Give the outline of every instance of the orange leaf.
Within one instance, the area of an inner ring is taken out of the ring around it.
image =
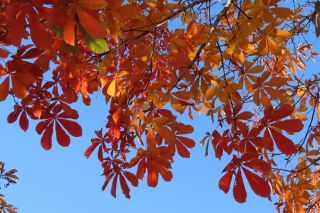
[[[154,127],[155,129],[161,137],[169,141],[174,141],[175,139],[175,137],[171,130],[167,127],[165,126],[159,126],[155,125]]]
[[[107,90],[107,94],[111,96],[111,97],[115,97],[116,95],[116,81],[114,78],[109,85]]]
[[[106,1],[104,0],[97,0],[91,1],[93,0],[78,0],[78,2],[79,6],[86,9],[95,10],[101,9],[107,6],[108,5]]]
[[[166,168],[161,167],[159,171],[162,177],[165,181],[171,181],[173,177],[173,175],[171,171],[164,169]]]
[[[137,177],[140,179],[141,179],[143,178],[146,171],[146,165],[147,167],[146,162],[145,160],[141,160],[138,165],[137,173]]]
[[[269,49],[274,55],[280,55],[282,51],[282,48],[280,44],[273,40],[268,37],[267,36],[267,41]]]
[[[149,148],[154,149],[156,145],[155,137],[154,136],[153,131],[150,127],[150,129],[148,129],[148,132],[146,137],[148,145],[148,147],[151,147]]]
[[[244,182],[243,184],[243,179],[241,174],[241,170],[239,169],[236,175],[235,182],[233,189],[233,195],[236,201],[240,203],[244,203],[246,201],[247,193],[245,189]]]
[[[156,187],[158,182],[158,173],[156,169],[152,167],[154,167],[153,165],[148,167],[148,171],[147,182],[148,186],[152,187]]]
[[[67,21],[64,27],[63,36],[64,41],[68,44],[74,46],[75,44],[75,29],[74,20],[73,13],[71,16],[67,17]]]

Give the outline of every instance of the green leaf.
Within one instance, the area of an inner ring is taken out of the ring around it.
[[[82,33],[87,44],[89,49],[93,52],[99,54],[106,52],[110,49],[109,48],[108,44],[105,39],[98,38],[94,38],[89,35],[82,27],[81,29]]]

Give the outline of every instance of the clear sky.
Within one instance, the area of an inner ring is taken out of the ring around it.
[[[21,131],[17,122],[11,125],[7,124],[6,120],[8,113],[12,111],[12,102],[0,103],[0,128],[1,139],[0,160],[7,162],[7,168],[17,168],[20,179],[17,185],[13,185],[9,188],[0,192],[5,194],[8,201],[19,208],[19,213],[98,213],[102,212],[161,213],[207,213],[220,212],[229,213],[233,212],[244,213],[264,213],[275,212],[274,206],[275,198],[271,202],[254,194],[246,183],[248,195],[246,204],[238,204],[233,198],[231,189],[227,195],[218,188],[218,182],[222,175],[221,171],[228,162],[224,159],[220,161],[215,158],[211,149],[209,156],[204,158],[204,149],[199,143],[206,131],[212,131],[215,126],[211,123],[195,115],[195,119],[192,123],[195,127],[195,131],[192,136],[197,143],[196,147],[192,150],[190,159],[183,159],[177,156],[173,165],[174,179],[169,183],[160,181],[156,188],[149,188],[144,181],[140,181],[137,188],[131,188],[131,200],[126,199],[122,194],[120,187],[118,187],[117,198],[113,198],[110,193],[110,185],[105,192],[100,191],[105,178],[101,177],[102,169],[99,162],[95,157],[95,153],[88,161],[84,156],[84,151],[90,144],[90,140],[94,135],[94,131],[103,127],[107,111],[106,106],[99,94],[92,101],[92,105],[88,107],[82,106],[76,107],[79,111],[80,117],[79,122],[83,128],[83,138],[72,138],[71,145],[67,148],[62,148],[54,141],[51,151],[44,151],[40,144],[40,137],[34,130],[35,125],[32,121],[27,134]],[[317,65],[308,69],[317,70]],[[179,121],[186,121],[184,118]]]
[[[0,152],[1,160],[6,162],[8,168],[17,168],[20,179],[17,185],[13,185],[4,191],[8,201],[16,205],[21,213],[71,213],[75,212],[79,213],[122,212],[143,213],[151,212],[156,213],[160,212],[173,213],[181,212],[188,213],[199,212],[203,213],[222,212],[254,212],[265,213],[274,211],[273,203],[263,198],[257,197],[247,185],[248,197],[246,204],[239,204],[232,198],[232,189],[227,195],[218,188],[218,183],[223,168],[227,162],[215,158],[211,149],[211,156],[204,157],[204,147],[199,146],[199,142],[207,130],[211,131],[214,127],[210,122],[206,122],[199,117],[194,121],[195,127],[195,132],[192,137],[197,141],[197,145],[192,151],[190,160],[176,157],[173,166],[174,179],[169,183],[160,181],[156,188],[150,188],[141,180],[138,187],[131,190],[131,199],[127,200],[123,195],[119,186],[116,200],[111,196],[109,186],[104,193],[100,190],[104,180],[101,175],[102,169],[94,154],[88,161],[83,154],[86,148],[90,143],[90,138],[94,135],[93,130],[103,127],[106,113],[105,104],[98,96],[90,107],[79,107],[80,121],[83,127],[83,137],[73,139],[69,148],[62,148],[55,142],[51,151],[44,151],[40,145],[40,138],[34,130],[34,125],[30,126],[29,130],[26,134],[20,130],[17,123],[10,125],[6,123],[6,116],[11,110],[11,103],[1,103],[0,119],[1,131],[1,147]]]

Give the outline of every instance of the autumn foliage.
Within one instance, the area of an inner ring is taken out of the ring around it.
[[[231,160],[223,171],[218,185],[226,194],[231,190],[236,201],[242,203],[246,201],[248,191],[252,190],[257,195],[275,201],[279,212],[317,212],[320,199],[319,145],[320,141],[320,116],[319,95],[320,81],[318,72],[306,69],[308,61],[315,60],[317,54],[308,40],[320,36],[320,2],[268,0],[196,0],[192,1],[140,0],[119,1],[105,0],[2,0],[0,6],[0,101],[13,100],[13,109],[7,118],[8,123],[18,123],[23,132],[29,130],[29,122],[35,122],[42,149],[49,150],[55,146],[68,146],[73,139],[84,134],[77,120],[80,116],[74,106],[77,101],[90,106],[92,96],[98,93],[103,94],[109,113],[104,127],[98,127],[94,137],[85,153],[85,157],[96,155],[102,166],[105,179],[102,189],[110,188],[112,196],[116,197],[118,187],[130,199],[130,187],[138,187],[139,181],[145,180],[149,186],[156,187],[160,178],[169,182],[173,177],[172,165],[176,157],[189,158],[191,149],[198,144],[203,145],[205,154]],[[186,114],[192,119],[195,113],[206,115],[213,122],[202,141],[196,143],[189,135],[195,128],[179,121],[179,115]]]

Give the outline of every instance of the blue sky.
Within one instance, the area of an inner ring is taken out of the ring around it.
[[[226,196],[218,187],[218,183],[223,168],[227,162],[216,159],[211,151],[210,157],[204,157],[204,148],[200,146],[199,142],[207,130],[212,130],[213,126],[210,122],[205,122],[202,118],[195,116],[195,132],[192,137],[197,141],[197,145],[192,151],[190,159],[176,158],[173,167],[174,179],[169,183],[161,181],[156,188],[147,187],[145,183],[141,181],[138,188],[132,188],[131,194],[132,198],[128,200],[123,196],[119,186],[116,200],[111,196],[109,186],[105,192],[100,191],[104,180],[100,175],[102,170],[94,154],[88,161],[83,154],[93,135],[93,131],[103,126],[107,110],[105,104],[98,96],[90,107],[79,107],[80,121],[83,127],[83,137],[73,139],[69,148],[62,148],[55,142],[52,150],[44,151],[40,145],[40,137],[34,132],[34,125],[31,125],[29,131],[25,133],[19,130],[18,123],[10,125],[6,124],[6,116],[11,110],[11,102],[1,103],[0,124],[2,128],[1,133],[1,148],[0,152],[1,160],[7,162],[7,168],[17,168],[20,179],[18,184],[4,190],[8,201],[16,205],[22,213],[52,213],[61,212],[94,213],[115,211],[120,212],[149,212],[158,213],[162,212],[171,213],[182,212],[187,213],[200,212],[204,213],[208,212],[256,212],[258,208],[260,213],[274,211],[273,202],[258,197],[248,188],[248,198],[246,204],[237,204],[234,200],[230,191]]]
[[[21,131],[17,123],[10,125],[6,122],[7,114],[12,111],[12,105],[10,101],[0,103],[0,113],[1,139],[0,160],[7,162],[7,168],[17,168],[20,179],[19,183],[3,191],[9,202],[17,206],[22,213],[60,213],[75,212],[80,213],[121,212],[144,213],[150,212],[155,213],[175,213],[179,212],[190,213],[199,212],[203,213],[222,212],[228,213],[233,212],[253,212],[266,213],[275,211],[273,204],[276,200],[269,201],[254,194],[247,185],[248,196],[246,204],[239,204],[232,198],[232,189],[227,195],[218,188],[218,182],[222,175],[221,172],[227,162],[224,158],[221,162],[213,156],[212,149],[208,157],[204,157],[204,149],[199,143],[206,131],[212,131],[215,126],[207,120],[196,116],[192,123],[195,127],[195,133],[191,136],[197,143],[196,147],[192,150],[190,159],[183,159],[177,156],[173,167],[174,179],[169,183],[160,181],[156,188],[149,188],[144,181],[139,181],[139,187],[131,189],[131,200],[124,198],[119,186],[116,199],[111,196],[109,186],[104,193],[100,190],[105,178],[101,177],[102,170],[100,164],[93,153],[91,158],[86,160],[83,153],[90,144],[90,140],[94,135],[94,130],[102,128],[108,111],[99,93],[92,101],[92,105],[88,107],[83,106],[77,107],[80,115],[79,123],[83,126],[83,138],[73,138],[71,145],[67,148],[62,148],[55,142],[51,151],[44,151],[40,145],[40,137],[34,130],[34,123],[32,123],[27,134]],[[316,66],[310,66],[310,70],[317,70]],[[184,118],[179,121],[186,121]]]

